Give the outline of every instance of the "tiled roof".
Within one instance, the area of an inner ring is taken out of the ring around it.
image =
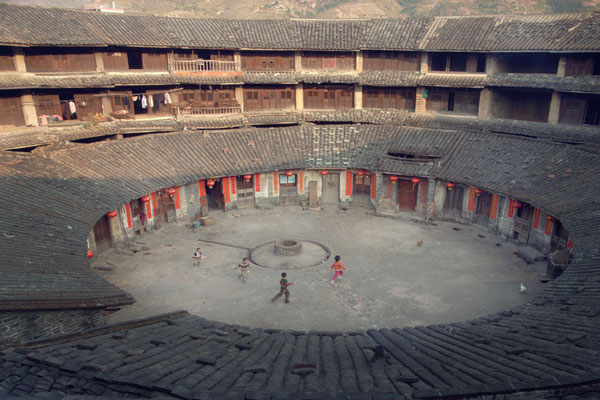
[[[544,89],[550,89],[563,92],[592,93],[600,93],[600,77],[596,76],[575,76],[559,77],[555,75],[537,74],[495,74],[488,77],[484,86],[495,87],[537,88]]]
[[[6,150],[47,145],[63,141],[135,132],[157,132],[174,131],[182,129],[213,129],[230,128],[251,125],[291,124],[306,121],[313,122],[346,123],[350,122],[383,125],[398,125],[424,127],[435,129],[450,129],[472,131],[489,132],[552,140],[560,142],[581,143],[589,147],[595,144],[600,144],[600,138],[597,127],[586,125],[553,124],[514,120],[496,119],[483,120],[474,117],[432,113],[418,114],[406,111],[391,109],[349,109],[345,110],[307,110],[300,112],[266,112],[182,117],[178,122],[173,118],[123,120],[89,125],[84,123],[74,126],[54,126],[31,128],[19,127],[0,134],[0,150]]]
[[[146,86],[153,85],[159,86],[166,85],[194,84],[197,85],[229,85],[242,83],[242,77],[239,75],[225,76],[212,76],[206,75],[190,76],[165,73],[120,73],[116,74],[112,73],[99,73],[75,75],[74,74],[64,75],[50,75],[18,74],[14,73],[0,75],[0,89],[8,90],[13,89],[37,88],[41,89],[48,88],[111,88],[121,86],[127,86],[142,85]]]
[[[179,47],[229,49],[292,49],[337,50],[384,49],[439,51],[576,51],[597,50],[600,31],[599,16],[592,14],[582,14],[464,17],[447,17],[400,19],[350,20],[231,20],[190,19],[97,13],[50,8],[24,7],[0,4],[0,44],[33,45]]]
[[[72,394],[155,396],[163,394],[192,399],[239,391],[247,398],[265,398],[283,391],[295,392],[299,398],[328,391],[369,395],[375,392],[419,398],[516,392],[585,384],[600,380],[600,363],[598,355],[600,303],[596,294],[600,288],[599,215],[597,205],[600,183],[597,177],[600,155],[574,146],[520,137],[454,129],[434,129],[381,125],[330,125],[223,131],[185,132],[66,147],[39,155],[1,154],[0,223],[7,236],[0,237],[0,274],[0,306],[4,309],[23,307],[65,307],[106,298],[104,305],[127,300],[126,294],[91,273],[84,253],[87,234],[99,216],[130,199],[155,190],[210,177],[292,168],[357,167],[412,176],[432,176],[478,187],[519,199],[556,216],[571,234],[577,250],[573,264],[532,303],[470,321],[401,329],[374,329],[352,332],[306,332],[254,329],[217,323],[179,313],[149,321],[110,327],[46,342],[40,349],[13,353],[0,364],[0,380],[9,379],[10,385],[0,385],[0,394],[27,395],[54,390]],[[390,151],[441,156],[432,163],[414,163],[389,157]],[[374,357],[374,345],[383,347],[384,357]]]
[[[359,81],[361,85],[370,86],[397,86],[412,87],[417,86],[418,82],[421,77],[421,74],[417,72],[407,72],[385,71],[366,71],[359,73],[360,77]]]
[[[418,80],[418,85],[423,86],[457,87],[476,87],[480,88],[484,87],[488,76],[484,74],[443,74],[429,73],[420,76]]]
[[[192,76],[165,73],[101,73],[58,75],[43,75],[12,73],[0,75],[0,90],[36,88],[112,88],[120,86],[157,85],[169,86],[186,84],[203,85],[274,84],[280,85],[303,83],[342,83],[386,87],[394,86],[403,87],[429,86],[438,87],[459,87],[472,88],[495,87],[534,88],[573,93],[600,93],[600,78],[593,76],[575,76],[559,77],[555,75],[543,74],[496,74],[488,76],[484,74],[456,74],[434,73],[422,74],[414,72],[374,71],[367,71],[359,73],[343,72],[333,72],[292,71],[275,73],[245,72],[241,75],[221,76],[200,75]]]

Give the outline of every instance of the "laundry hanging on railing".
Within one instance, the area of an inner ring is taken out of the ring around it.
[[[146,109],[148,104],[147,101],[146,95],[143,95],[141,99],[141,107],[144,109]]]
[[[166,92],[164,95],[164,104],[172,104],[172,102],[169,92]]]

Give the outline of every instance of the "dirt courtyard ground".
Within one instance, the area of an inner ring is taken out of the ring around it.
[[[103,277],[131,294],[138,302],[110,316],[111,323],[178,310],[185,310],[208,319],[251,327],[280,328],[303,330],[349,330],[434,324],[461,321],[496,312],[531,301],[541,290],[545,263],[526,264],[514,254],[518,246],[486,231],[482,228],[438,221],[436,226],[414,222],[408,213],[391,218],[368,214],[365,209],[340,210],[336,207],[319,210],[306,210],[290,206],[264,211],[252,209],[223,213],[212,212],[217,224],[193,232],[182,223],[166,225],[160,230],[145,235],[136,242],[150,249],[130,255],[120,254],[112,249],[100,254],[91,266]],[[291,287],[291,304],[284,304],[283,297],[273,304],[270,300],[279,290],[280,270],[253,266],[247,284],[242,284],[234,268],[248,252],[240,247],[253,248],[268,241],[288,238],[317,241],[329,247],[333,255],[339,254],[348,270],[341,281],[330,284],[332,259],[316,267],[287,271]],[[191,255],[200,246],[206,256],[201,266],[193,266]],[[521,281],[528,287],[525,295],[519,292]],[[202,240],[232,245],[209,243]]]

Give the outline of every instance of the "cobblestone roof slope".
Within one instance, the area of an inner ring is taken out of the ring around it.
[[[297,49],[334,50],[389,49],[442,51],[446,50],[497,51],[575,51],[598,50],[600,32],[599,15],[587,14],[464,17],[444,17],[391,20],[384,19],[372,20],[231,20],[191,19],[97,13],[53,8],[24,7],[0,4],[0,43],[8,45],[137,46],[160,47],[185,47],[227,49]]]
[[[298,124],[304,122],[353,123],[412,126],[435,129],[448,129],[469,131],[490,132],[550,140],[554,141],[585,145],[586,150],[600,152],[591,144],[600,145],[600,136],[596,127],[581,125],[555,124],[499,119],[482,120],[474,117],[437,114],[418,114],[392,109],[365,109],[359,110],[349,109],[347,110],[333,110],[293,112],[250,112],[201,117],[184,117],[179,120],[170,117],[134,120],[120,120],[97,124],[88,124],[84,123],[72,126],[54,126],[31,128],[20,128],[0,134],[0,150],[7,150],[50,145],[61,143],[66,140],[75,141],[81,139],[139,132],[149,133],[158,132],[170,132],[188,129],[213,129],[230,128],[254,125]]]
[[[559,218],[572,235],[576,250],[575,261],[557,281],[550,282],[535,302],[469,321],[423,327],[345,332],[299,332],[249,329],[207,321],[195,316],[174,317],[145,327],[131,327],[86,338],[67,337],[30,352],[12,354],[0,367],[0,391],[18,396],[55,390],[75,394],[150,396],[161,395],[201,399],[216,393],[227,393],[228,398],[299,398],[275,394],[283,391],[298,392],[309,399],[312,392],[328,392],[397,398],[399,393],[414,398],[502,393],[586,384],[600,381],[600,265],[598,200],[600,184],[597,178],[600,155],[573,146],[507,135],[398,126],[338,126],[334,125],[178,133],[68,147],[34,156],[0,154],[1,177],[0,226],[6,235],[0,236],[0,272],[4,278],[0,283],[0,308],[13,310],[16,303],[32,299],[37,307],[65,307],[86,300],[110,299],[113,303],[126,300],[126,294],[91,273],[85,257],[85,237],[97,219],[121,203],[162,188],[206,178],[291,168],[357,167],[375,170],[383,162],[401,174],[414,172],[402,162],[388,159],[388,152],[412,152],[443,157],[430,171],[434,176],[476,186],[523,200]],[[383,346],[384,358],[375,357],[374,346]]]

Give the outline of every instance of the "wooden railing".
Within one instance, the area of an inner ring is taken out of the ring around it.
[[[191,72],[198,73],[211,71],[220,72],[233,72],[240,71],[240,65],[234,61],[206,60],[179,60],[171,62],[171,72]]]
[[[181,107],[177,110],[179,115],[201,115],[216,114],[220,114],[241,113],[243,108],[239,107],[207,107],[203,108],[189,107]]]

